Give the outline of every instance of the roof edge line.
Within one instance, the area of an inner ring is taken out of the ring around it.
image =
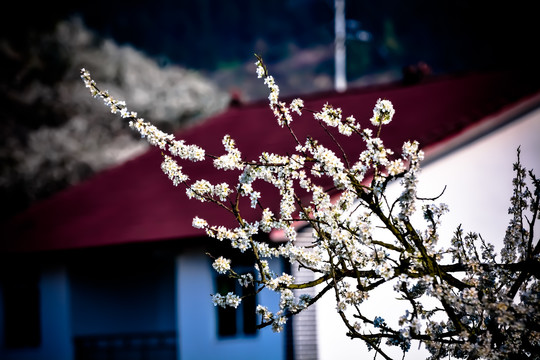
[[[528,113],[529,113],[540,107],[540,91],[532,95],[527,97],[512,105],[507,106],[495,113],[486,117],[481,120],[466,127],[459,132],[443,140],[427,146],[423,149],[425,154],[425,160],[421,163],[424,166],[436,161],[481,138],[509,124]]]

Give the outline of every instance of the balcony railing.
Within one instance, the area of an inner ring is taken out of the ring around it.
[[[113,334],[103,335],[81,336],[75,337],[74,341],[75,349],[75,360],[176,360],[176,331],[166,332],[138,333],[132,334]]]

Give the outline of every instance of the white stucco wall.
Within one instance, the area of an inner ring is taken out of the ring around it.
[[[178,358],[184,360],[203,360],[207,359],[234,360],[249,360],[253,359],[264,360],[276,360],[285,359],[286,353],[286,341],[284,332],[276,334],[268,327],[258,331],[255,336],[227,338],[219,338],[217,332],[217,312],[211,301],[211,294],[215,293],[215,272],[211,266],[211,259],[200,250],[195,250],[178,255],[176,262],[176,291],[178,342]],[[269,291],[262,291],[258,296],[258,302],[265,305],[274,304],[268,308],[273,311],[278,310],[279,297]],[[279,263],[271,260],[270,265],[273,270],[280,273],[283,271]]]
[[[521,145],[521,163],[528,169],[536,169],[535,173],[540,177],[540,108],[530,112],[517,121],[505,126],[474,142],[462,147],[455,151],[424,167],[420,179],[418,196],[423,197],[432,197],[440,194],[446,184],[446,189],[439,201],[449,205],[451,211],[443,219],[443,226],[441,230],[441,242],[448,241],[456,227],[461,223],[464,230],[477,232],[500,248],[510,218],[507,212],[512,190],[511,182],[513,177],[512,165],[516,159],[516,148]],[[368,353],[366,347],[357,340],[351,340],[344,335],[346,330],[335,310],[335,299],[333,294],[327,294],[319,302],[317,308],[319,359],[356,359],[373,358],[374,352]],[[372,297],[378,299],[372,308],[374,314],[381,314],[385,319],[396,318],[403,314],[403,310],[395,307],[395,301],[389,301],[395,296],[387,289],[383,289]],[[425,359],[427,351],[418,349],[414,345],[405,359]],[[401,351],[389,354],[393,358],[401,358]]]

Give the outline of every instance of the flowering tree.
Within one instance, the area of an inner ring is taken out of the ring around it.
[[[398,346],[406,353],[414,340],[423,342],[434,360],[445,357],[474,359],[481,358],[504,359],[538,358],[540,350],[540,284],[538,280],[540,244],[534,237],[535,222],[539,218],[540,180],[523,168],[518,155],[510,209],[511,219],[500,254],[478,234],[464,232],[458,227],[448,248],[437,244],[441,216],[449,210],[435,199],[420,199],[415,191],[423,153],[417,142],[405,142],[400,155],[385,147],[380,137],[381,129],[392,120],[394,110],[390,100],[377,100],[370,122],[373,128],[362,128],[353,116],[344,117],[340,109],[327,104],[319,111],[311,111],[315,120],[324,126],[341,152],[337,154],[311,138],[299,139],[293,129],[293,112],[299,116],[308,111],[300,98],[287,104],[279,100],[279,89],[260,57],[256,57],[257,74],[270,89],[269,102],[278,124],[292,136],[295,146],[287,156],[263,152],[258,159],[245,159],[230,136],[223,137],[224,155],[208,155],[203,148],[174,138],[129,111],[125,102],[114,99],[108,92],[99,90],[87,71],[82,69],[81,76],[93,95],[103,99],[113,113],[118,113],[151,144],[163,150],[162,170],[175,184],[185,186],[188,197],[220,206],[236,219],[237,227],[231,228],[209,224],[198,216],[193,219],[193,227],[205,230],[207,235],[222,241],[229,241],[232,248],[253,254],[256,275],[238,273],[233,270],[230,259],[219,257],[212,263],[215,270],[238,280],[242,286],[252,286],[257,293],[267,288],[280,294],[279,310],[274,313],[261,303],[256,309],[261,318],[260,327],[271,326],[274,331],[281,331],[288,318],[306,309],[328,292],[334,293],[337,311],[347,328],[349,337],[361,339],[385,359],[390,359],[385,346]],[[388,282],[408,308],[395,324],[385,321],[382,314],[372,317],[364,310],[372,291]],[[190,179],[175,158],[197,162],[210,160],[217,170],[238,170],[242,173],[234,187],[227,183],[213,184],[205,179]],[[269,268],[268,259],[278,257],[316,274],[315,280],[300,284],[289,274],[276,274]],[[261,195],[252,184],[257,181],[264,181],[276,187],[280,195],[280,211],[277,215],[263,205]],[[365,144],[365,149],[352,164],[336,139],[337,132],[345,136],[355,136]],[[282,230],[289,240],[277,247],[256,239],[256,234]],[[214,304],[223,307],[237,307],[243,298],[233,293],[212,295]],[[309,224],[314,234],[310,246],[295,244],[298,223]],[[260,213],[257,221],[246,221],[240,209],[240,203],[247,202]],[[320,178],[329,178],[340,192],[333,197],[320,184]],[[386,190],[391,182],[398,182],[402,189],[399,197],[390,198]],[[293,290],[315,288],[315,295],[295,297]],[[423,214],[423,221],[413,221],[415,212]]]

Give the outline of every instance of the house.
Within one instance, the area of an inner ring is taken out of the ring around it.
[[[153,149],[139,157],[109,170],[37,204],[25,212],[3,223],[0,228],[0,359],[214,359],[327,359],[344,336],[336,340],[335,334],[342,333],[323,303],[298,316],[284,332],[276,334],[267,328],[256,331],[253,304],[247,301],[237,311],[223,312],[213,306],[209,294],[234,285],[215,275],[207,252],[214,256],[230,251],[191,226],[193,216],[201,216],[211,224],[233,226],[233,219],[219,209],[187,198],[182,188],[175,188],[160,170],[161,156],[159,150]],[[537,76],[514,72],[499,72],[432,78],[410,87],[399,83],[303,97],[307,108],[317,110],[327,102],[354,116],[366,126],[377,98],[391,99],[397,112],[392,123],[385,128],[382,136],[387,146],[397,150],[405,140],[416,139],[430,152],[433,165],[448,152],[487,134],[495,127],[501,128],[538,106],[540,88]],[[267,102],[234,107],[178,134],[186,142],[203,146],[211,154],[222,155],[222,136],[229,133],[246,158],[255,158],[263,151],[285,154],[296,146],[287,131],[277,126]],[[299,139],[310,135],[334,149],[333,141],[306,114],[292,124]],[[210,163],[184,163],[184,170],[194,179],[218,180]],[[352,159],[363,150],[354,139],[344,139],[342,146]],[[261,292],[256,302],[278,306],[275,294]],[[292,271],[296,277],[310,277],[275,260],[271,265],[277,271]],[[219,180],[234,184],[239,172],[219,172]],[[276,197],[269,197],[267,206],[276,209],[279,205]],[[267,184],[257,184],[262,192],[273,190]],[[305,231],[300,238],[310,241]],[[272,235],[267,241],[273,241],[279,235]]]
[[[499,109],[481,117],[479,121],[469,126],[463,131],[424,148],[426,155],[419,178],[418,191],[420,197],[429,198],[441,195],[437,202],[447,203],[451,212],[443,216],[439,232],[440,237],[439,244],[448,247],[454,232],[460,224],[465,232],[477,232],[484,239],[494,244],[497,252],[502,248],[504,236],[511,217],[508,213],[512,193],[513,165],[516,161],[518,146],[521,150],[520,158],[522,164],[538,176],[540,172],[540,143],[537,138],[540,133],[540,92],[515,101]],[[346,329],[337,313],[333,311],[335,300],[334,296],[324,295],[317,304],[315,317],[318,324],[325,324],[317,328],[318,350],[319,359],[331,359],[338,358],[344,360],[373,357],[364,344],[358,341],[352,341],[345,336]],[[387,319],[397,319],[404,314],[407,304],[403,303],[403,307],[396,306],[395,295],[390,287],[380,289],[372,295],[376,302],[366,302],[364,308],[365,314],[380,315]],[[426,359],[430,355],[421,344],[416,343],[412,345],[405,359],[414,360]],[[399,348],[392,348],[386,353],[395,359],[401,359],[403,354]],[[399,196],[400,190],[396,183],[388,188],[387,194]],[[309,229],[299,234],[298,238],[308,242],[311,237]],[[423,219],[419,219],[418,224],[424,224]]]

